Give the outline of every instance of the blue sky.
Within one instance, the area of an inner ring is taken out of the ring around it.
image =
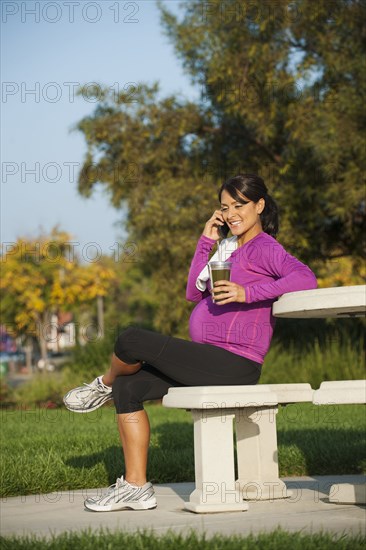
[[[90,2],[82,0],[73,1],[2,2],[1,75],[2,79],[1,136],[2,177],[1,182],[1,243],[14,242],[18,236],[37,236],[41,230],[48,232],[56,225],[71,234],[80,252],[91,243],[97,243],[95,250],[111,253],[110,249],[118,239],[122,242],[125,236],[119,224],[124,214],[110,206],[106,196],[100,188],[90,200],[80,197],[77,192],[77,174],[87,148],[81,133],[71,131],[72,127],[84,116],[92,113],[96,104],[74,94],[75,83],[82,84],[96,82],[114,89],[122,89],[132,83],[159,81],[162,95],[178,92],[189,98],[198,98],[199,91],[192,87],[159,23],[159,12],[155,2],[151,0]],[[177,0],[165,0],[165,4],[173,11],[179,10]]]

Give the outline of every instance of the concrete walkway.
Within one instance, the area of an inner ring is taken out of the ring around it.
[[[101,529],[133,531],[151,529],[158,534],[162,534],[171,529],[175,532],[186,532],[188,527],[200,534],[205,532],[208,537],[218,532],[224,535],[240,534],[245,536],[251,533],[268,532],[279,526],[290,532],[300,531],[310,533],[322,531],[340,535],[344,533],[365,534],[366,519],[365,506],[336,504],[330,503],[328,498],[331,485],[337,483],[361,483],[365,481],[365,476],[317,476],[315,477],[283,478],[286,484],[293,492],[291,499],[268,501],[250,501],[248,511],[241,512],[210,514],[196,514],[183,510],[183,503],[194,488],[194,483],[183,483],[160,485],[155,485],[158,508],[148,511],[135,511],[127,510],[115,512],[97,513],[84,509],[83,502],[86,497],[101,493],[101,489],[97,490],[71,491],[22,497],[14,497],[3,499],[1,505],[1,532],[2,536],[35,534],[49,537],[67,531],[79,531],[90,528],[94,531]]]

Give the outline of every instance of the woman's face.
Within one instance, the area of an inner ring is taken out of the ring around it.
[[[251,239],[262,231],[262,227],[259,214],[263,211],[265,204],[263,197],[256,203],[243,196],[243,200],[248,201],[247,204],[243,204],[237,201],[225,190],[221,193],[221,210],[223,214],[224,220],[228,225],[233,236],[237,236],[239,245],[243,244]]]

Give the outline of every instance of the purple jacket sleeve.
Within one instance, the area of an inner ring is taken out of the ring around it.
[[[251,303],[269,299],[274,299],[286,293],[290,292],[313,289],[317,288],[317,281],[316,277],[309,267],[304,264],[294,257],[287,253],[285,249],[278,242],[271,246],[262,248],[262,257],[261,264],[268,274],[274,276],[276,280],[245,286],[246,302]]]
[[[186,291],[186,299],[189,301],[198,302],[210,294],[208,290],[202,292],[196,288],[196,283],[197,277],[208,262],[209,255],[216,241],[205,236],[201,235],[198,241],[195,253],[192,260],[188,276]]]

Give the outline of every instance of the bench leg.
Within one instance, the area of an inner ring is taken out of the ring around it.
[[[242,495],[245,500],[268,500],[291,497],[291,493],[279,477],[276,420],[278,405],[263,407],[250,407],[237,410],[235,415],[237,448],[238,481]]]
[[[248,504],[244,502],[238,486],[235,481],[234,458],[233,423],[234,413],[228,414],[220,409],[207,409],[205,410],[192,410],[194,425],[195,478],[195,490],[191,493],[189,501],[185,503],[185,508],[193,512],[202,513],[234,511],[243,511],[248,509]]]
[[[360,484],[353,484],[341,483],[339,484],[335,484],[330,487],[329,496],[329,501],[333,503],[340,504],[366,504],[366,483]]]

